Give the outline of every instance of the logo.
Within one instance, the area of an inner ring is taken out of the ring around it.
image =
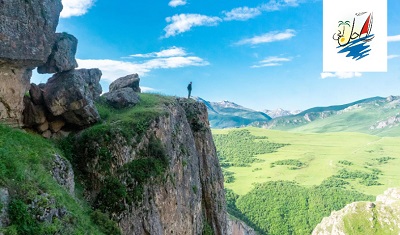
[[[339,50],[338,53],[342,53],[346,54],[346,57],[349,57],[355,60],[359,60],[369,55],[370,50],[371,51],[370,47],[369,42],[374,39],[375,35],[371,33],[373,22],[373,13],[362,12],[360,13],[356,13],[354,18],[350,22],[349,20],[343,21],[338,21],[338,27],[337,31],[333,36],[333,40],[337,41]],[[360,18],[364,15],[368,15],[365,21],[360,21]],[[361,28],[359,22],[363,23]]]
[[[323,0],[323,72],[387,72],[387,0]]]

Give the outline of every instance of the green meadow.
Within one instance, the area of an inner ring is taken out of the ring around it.
[[[229,160],[223,159],[221,161],[225,176],[225,187],[242,196],[254,188],[257,183],[264,183],[270,181],[296,181],[299,185],[307,187],[318,186],[325,180],[337,179],[346,183],[342,187],[369,195],[375,195],[382,194],[387,188],[400,186],[400,137],[382,137],[359,133],[338,132],[324,133],[303,133],[272,130],[257,128],[236,128],[232,129],[212,129],[218,152],[223,152],[228,140],[221,138],[235,131],[248,130],[250,135],[255,137],[248,144],[265,141],[265,145],[274,144],[283,144],[276,149],[267,153],[255,154],[253,161],[245,166],[238,166],[238,164],[229,164]],[[235,141],[235,137],[231,137],[232,141]],[[244,149],[244,145],[237,148]],[[227,182],[227,175],[231,178]]]

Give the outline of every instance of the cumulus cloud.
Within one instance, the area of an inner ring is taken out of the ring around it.
[[[196,14],[176,14],[175,16],[169,17],[166,18],[166,22],[169,23],[164,29],[165,33],[166,32],[165,36],[166,38],[188,31],[193,27],[198,26],[213,26],[218,25],[218,23],[222,20],[218,17],[212,17],[204,15]]]
[[[321,79],[332,78],[347,79],[357,77],[361,77],[362,75],[361,73],[357,72],[336,72],[334,73],[325,72],[321,73]]]
[[[388,61],[390,59],[392,59],[400,57],[400,55],[388,55],[387,57]]]
[[[287,29],[286,31],[280,32],[275,31],[271,32],[258,36],[241,40],[238,42],[234,44],[239,45],[243,45],[247,44],[254,45],[264,43],[268,43],[277,41],[286,40],[291,38],[295,36],[295,31],[291,29]]]
[[[224,12],[225,15],[224,20],[227,21],[237,20],[244,21],[257,16],[261,14],[262,13],[259,8],[240,7],[238,8],[232,9],[232,10],[228,12]]]
[[[400,35],[395,35],[393,36],[388,36],[387,39],[388,42],[393,42],[400,41]]]
[[[250,66],[253,68],[270,67],[274,66],[278,66],[282,65],[282,62],[288,62],[292,60],[291,58],[286,58],[282,57],[270,56],[272,57],[268,57],[263,60],[259,61],[257,65]]]
[[[86,14],[90,7],[92,7],[95,1],[96,0],[62,0],[63,8],[62,12],[60,13],[60,17],[62,18],[66,18],[74,16],[80,16]]]
[[[186,52],[183,48],[173,47],[171,49],[181,49],[180,54],[176,52],[180,50],[176,50],[175,53],[171,53],[171,51],[165,50],[158,52],[149,53],[145,54],[136,54],[141,56],[136,56],[143,58],[149,58],[147,60],[136,62],[122,61],[118,60],[100,59],[88,59],[84,60],[80,59],[76,59],[81,69],[82,68],[98,68],[102,70],[103,74],[102,79],[104,79],[111,82],[120,77],[125,76],[128,74],[137,73],[142,77],[146,76],[150,72],[155,69],[169,69],[193,66],[204,66],[209,65],[209,62],[199,57],[195,56],[188,56]],[[146,56],[151,55],[153,56]]]
[[[172,7],[178,7],[176,6],[186,5],[187,1],[186,3],[186,0],[171,0],[168,5]]]

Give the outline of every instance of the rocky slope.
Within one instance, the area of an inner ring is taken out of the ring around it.
[[[400,188],[391,188],[384,192],[384,194],[376,197],[376,202],[359,202],[351,203],[341,210],[332,212],[330,216],[323,219],[321,223],[317,225],[312,234],[317,235],[344,234],[348,235],[365,234],[400,234]]]

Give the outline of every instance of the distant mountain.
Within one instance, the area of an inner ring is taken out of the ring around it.
[[[275,118],[285,116],[295,115],[303,111],[300,110],[290,111],[279,108],[278,109],[272,110],[264,110],[263,112],[267,114],[272,118]]]
[[[207,106],[208,110],[210,124],[212,128],[226,128],[246,126],[256,122],[261,122],[263,123],[273,119],[265,113],[246,108],[230,101],[212,102],[207,101],[199,97],[192,97],[196,100],[202,102]]]
[[[375,97],[361,100],[347,104],[324,107],[317,107],[306,110],[296,115],[279,117],[267,122],[257,124],[257,126],[272,129],[299,131],[312,132],[330,132],[349,131],[383,135],[400,135],[400,97],[396,96],[391,96],[386,98],[379,97]]]

